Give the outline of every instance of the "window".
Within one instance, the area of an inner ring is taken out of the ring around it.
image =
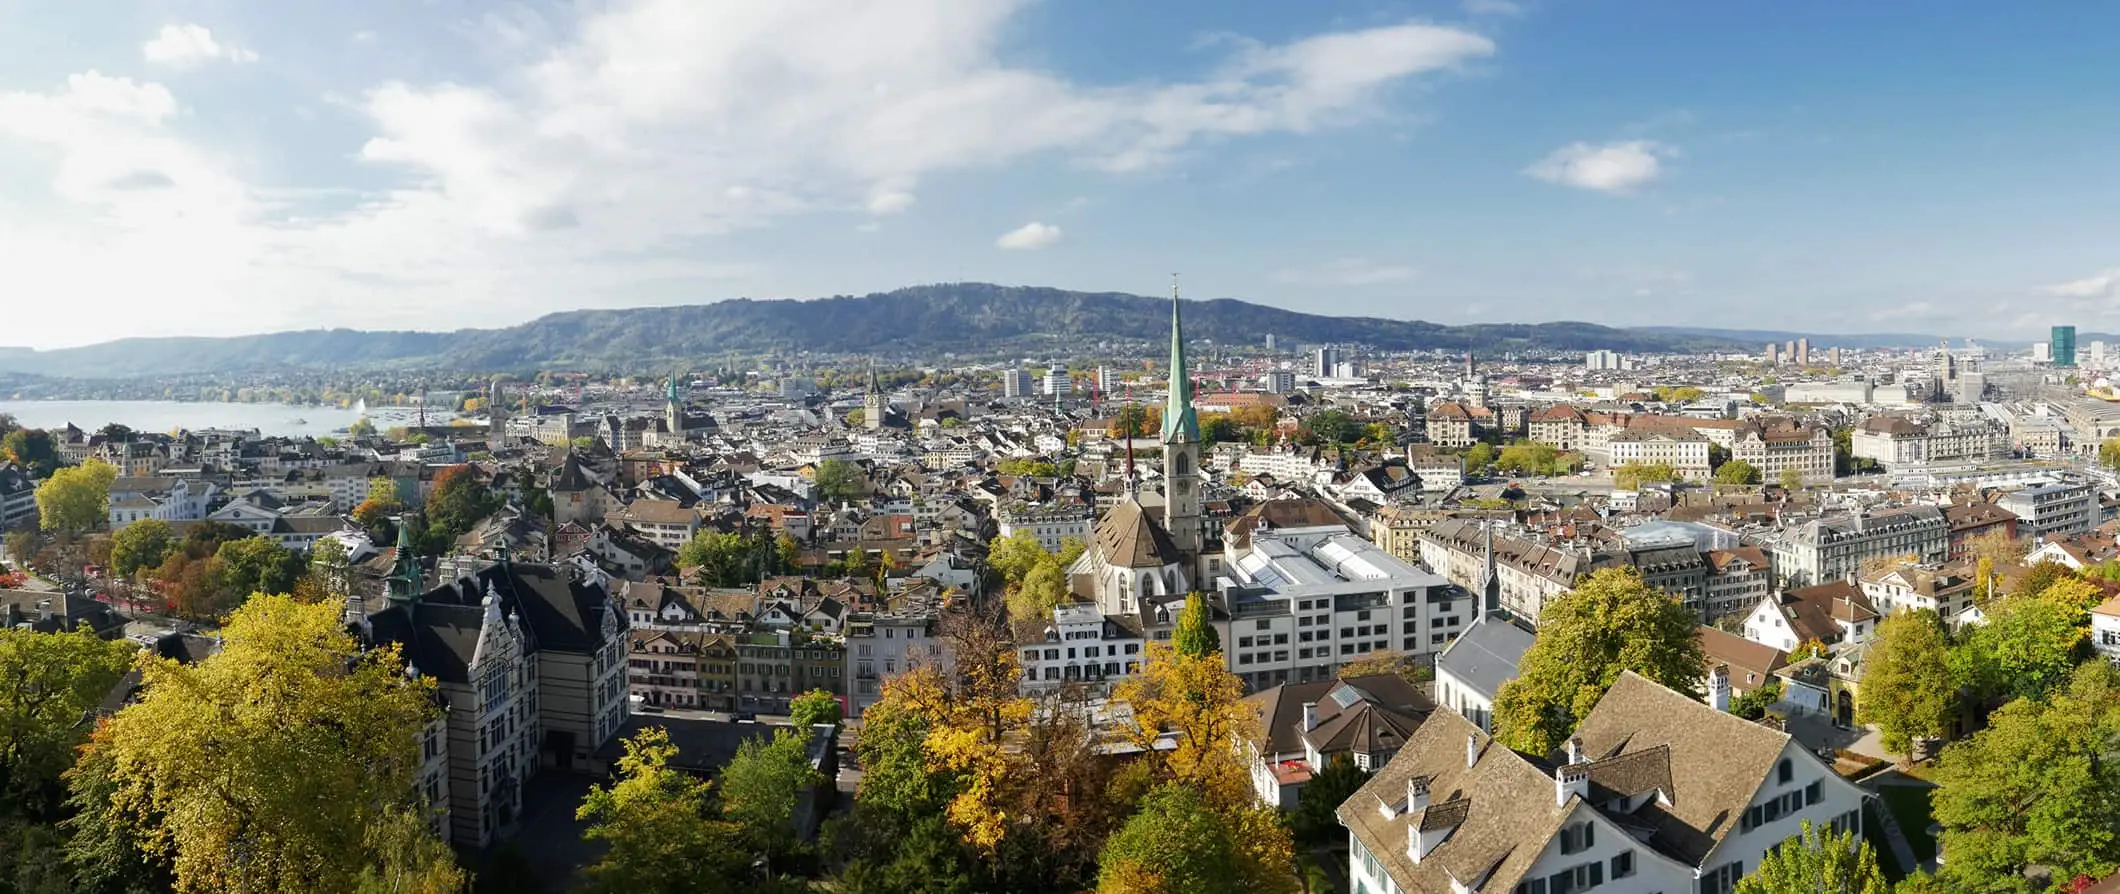
[[[1260,619],[1255,621],[1254,630],[1268,630],[1270,626],[1270,619]]]
[[[1793,763],[1790,759],[1784,758],[1779,762],[1777,772],[1778,780],[1778,784],[1787,784],[1791,782],[1793,778]]]
[[[1814,781],[1805,787],[1803,796],[1805,806],[1818,804],[1822,797],[1822,782]]]
[[[1635,870],[1634,861],[1634,853],[1631,849],[1611,858],[1610,865],[1610,877],[1616,880],[1632,876]]]

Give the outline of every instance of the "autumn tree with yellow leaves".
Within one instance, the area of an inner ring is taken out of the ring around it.
[[[77,863],[143,861],[166,867],[177,892],[353,892],[363,888],[441,894],[461,889],[464,879],[446,847],[431,835],[412,782],[422,760],[417,737],[435,716],[431,680],[407,675],[395,648],[362,651],[342,627],[337,605],[303,605],[288,596],[257,595],[234,612],[223,629],[223,651],[191,666],[147,655],[139,660],[143,696],[98,729],[69,779],[74,793]]]

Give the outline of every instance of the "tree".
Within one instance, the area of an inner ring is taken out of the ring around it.
[[[110,789],[95,821],[126,830],[151,858],[171,866],[178,892],[242,890],[352,892],[363,873],[388,869],[408,851],[383,828],[396,813],[420,809],[411,782],[422,761],[417,736],[436,716],[431,678],[409,676],[394,648],[362,650],[342,628],[337,605],[304,606],[287,597],[263,595],[237,610],[223,629],[223,651],[191,666],[156,658],[141,658],[143,698],[109,720],[84,757],[108,755],[102,782],[93,773],[75,776],[76,803],[101,784]]]
[[[351,518],[367,532],[372,542],[379,544],[392,543],[395,539],[395,517],[403,513],[405,508],[399,497],[396,485],[390,479],[378,478],[370,481],[366,498],[352,509]]]
[[[104,641],[87,632],[48,633],[22,628],[0,628],[0,806],[0,819],[6,819],[13,806],[34,815],[56,806],[61,774],[73,761],[75,748],[85,740],[88,729],[81,721],[98,705],[130,665],[133,650],[129,643]]]
[[[425,505],[425,515],[430,528],[430,536],[445,548],[499,508],[500,500],[492,495],[470,465],[455,465],[437,473]]]
[[[814,473],[814,482],[819,494],[826,500],[834,502],[848,502],[867,496],[869,485],[865,475],[858,465],[845,460],[831,459],[819,463]]]
[[[1220,653],[1219,634],[1213,624],[1209,608],[1204,597],[1198,592],[1188,593],[1172,634],[1172,648],[1182,655],[1198,658]]]
[[[1724,463],[1715,471],[1713,479],[1716,484],[1740,486],[1760,484],[1762,477],[1760,471],[1749,462],[1742,460],[1731,460]]]
[[[1099,858],[1100,868],[1097,891],[1101,894],[1215,894],[1256,889],[1246,874],[1236,843],[1228,827],[1198,790],[1176,784],[1165,784],[1145,797],[1139,811],[1107,842]]]
[[[116,532],[112,537],[111,569],[117,576],[128,577],[141,568],[158,568],[176,546],[176,539],[170,526],[162,520],[150,518],[134,522]]]
[[[1948,647],[1942,622],[1934,612],[1901,610],[1880,622],[1865,659],[1863,682],[1857,693],[1856,723],[1877,726],[1883,746],[1891,752],[1908,753],[1918,741],[1945,734],[1958,695],[1950,669]]]
[[[817,724],[839,725],[842,721],[843,708],[838,697],[825,690],[813,689],[790,700],[790,722],[798,729],[806,730]]]
[[[802,552],[800,544],[789,533],[781,532],[776,536],[774,541],[776,553],[780,566],[785,571],[796,571],[801,565]]]
[[[1496,462],[1497,455],[1492,445],[1483,442],[1473,444],[1464,455],[1464,467],[1469,472],[1483,470]]]
[[[1779,701],[1783,693],[1781,679],[1771,678],[1763,684],[1732,700],[1730,704],[1730,713],[1748,720],[1758,720],[1764,717],[1767,709]]]
[[[1337,809],[1371,778],[1371,774],[1357,766],[1346,752],[1333,755],[1327,763],[1301,790],[1296,808],[1290,815],[1291,828],[1297,840],[1309,845],[1327,844],[1343,839],[1346,834],[1336,815]]]
[[[1034,618],[1047,616],[1053,608],[1065,602],[1069,597],[1065,571],[1055,557],[1047,556],[1033,567],[1018,585],[1009,590],[1007,601],[1011,618]]]
[[[222,544],[215,554],[225,575],[223,582],[228,598],[238,601],[253,594],[290,594],[304,569],[300,555],[279,546],[260,535]]]
[[[710,816],[709,783],[667,765],[677,751],[664,728],[650,726],[625,741],[616,779],[607,786],[592,786],[577,811],[577,818],[590,824],[584,836],[608,848],[599,860],[584,869],[585,890],[602,894],[687,894],[691,892],[733,892],[749,888],[749,859],[741,844],[739,825]]]
[[[1007,537],[998,537],[989,542],[987,565],[1001,574],[1005,584],[1012,586],[1021,583],[1031,570],[1050,557],[1036,536],[1028,530],[1020,530]]]
[[[1675,468],[1665,463],[1651,463],[1627,462],[1614,469],[1614,487],[1623,490],[1633,490],[1647,484],[1676,482],[1679,476]]]
[[[1357,439],[1360,427],[1343,412],[1338,410],[1325,410],[1312,415],[1307,421],[1307,427],[1322,441],[1334,444],[1347,443]]]
[[[76,535],[92,530],[106,523],[108,516],[109,489],[117,474],[116,468],[100,460],[92,459],[81,465],[57,470],[36,489],[35,498],[39,511],[40,525],[44,530]]]
[[[1502,686],[1495,707],[1496,737],[1515,749],[1537,756],[1553,753],[1625,670],[1631,670],[1679,692],[1694,692],[1701,685],[1705,664],[1696,631],[1698,617],[1660,590],[1649,586],[1632,566],[1602,569],[1582,579],[1574,589],[1547,603],[1538,620],[1539,636],[1521,660],[1519,676]]]
[[[375,426],[367,417],[363,416],[354,421],[348,428],[348,437],[356,439],[367,437],[374,435],[376,431]]]
[[[0,458],[24,467],[35,478],[47,477],[60,467],[61,461],[54,440],[48,432],[40,429],[15,429],[0,438]]]
[[[780,728],[769,739],[756,737],[744,741],[720,775],[723,818],[737,824],[752,847],[775,858],[788,854],[797,843],[794,819],[802,800],[811,796],[814,789],[825,780],[808,763],[808,730]]]
[[[1995,601],[1986,609],[1987,623],[1964,630],[1962,640],[1950,649],[1949,657],[1955,680],[1980,699],[2041,698],[2065,684],[2077,663],[2087,628],[2087,615],[2079,608],[2035,596],[2019,595]]]
[[[1659,400],[1668,404],[1684,404],[1700,400],[1705,396],[1705,392],[1700,388],[1689,386],[1660,386],[1655,388],[1654,392]]]
[[[1262,734],[1257,714],[1242,701],[1243,683],[1227,670],[1218,652],[1198,654],[1152,642],[1147,646],[1139,672],[1118,683],[1113,698],[1126,704],[1132,712],[1135,727],[1130,731],[1136,744],[1160,755],[1169,778],[1206,790],[1214,804],[1233,806],[1250,802],[1249,767],[1236,744],[1258,741]]]
[[[2102,442],[2098,448],[2097,459],[2099,464],[2111,470],[2120,471],[2120,437],[2113,437]]]
[[[1778,476],[1778,484],[1785,491],[1796,491],[1801,490],[1803,483],[1802,473],[1793,468],[1783,468]]]
[[[747,573],[752,569],[747,561],[750,554],[750,545],[741,534],[704,528],[678,550],[677,559],[679,566],[691,572],[700,580],[711,586],[734,586],[756,578]]]
[[[1740,880],[1734,890],[1735,894],[1888,894],[1889,886],[1877,863],[1875,853],[1866,842],[1858,842],[1852,829],[1837,833],[1816,827],[1805,819],[1798,834],[1769,850],[1754,872]]]
[[[5,546],[7,554],[17,565],[26,565],[42,548],[41,540],[35,532],[27,530],[17,530],[6,533]]]
[[[2036,864],[2051,868],[2053,878],[2100,877],[2120,868],[2120,808],[2113,795],[2120,790],[2120,762],[2112,761],[2112,743],[2120,740],[2120,672],[2110,662],[2092,661],[2078,668],[2067,685],[2047,700],[2019,699],[1994,712],[1987,728],[1946,748],[1937,763],[1932,807],[1934,818],[1942,826],[1941,847],[1949,856],[1943,871],[1953,890],[2015,890],[2026,866]]]

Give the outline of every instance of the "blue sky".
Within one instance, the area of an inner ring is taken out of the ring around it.
[[[1607,323],[2030,336],[2057,322],[2120,330],[2120,5],[1875,2],[1706,3],[1657,0],[1276,3],[959,0],[716,2],[712,0],[613,0],[575,5],[376,0],[358,4],[101,0],[0,7],[0,343],[55,347],[130,335],[238,333],[324,326],[437,329],[511,324],[551,310],[877,291],[922,282],[973,280],[1155,293],[1178,270],[1191,297],[1235,297],[1305,310],[1444,321],[1581,319]]]

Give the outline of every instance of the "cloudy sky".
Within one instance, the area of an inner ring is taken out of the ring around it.
[[[2054,321],[2120,329],[2120,4],[1795,1],[1762,4],[1663,0],[1233,3],[1210,0],[604,0],[536,5],[424,0],[292,4],[259,0],[98,0],[92,3],[0,3],[0,344],[57,347],[128,335],[237,333],[324,326],[431,329],[510,324],[550,310],[879,291],[914,283],[967,280],[1155,293],[1179,270],[1192,297],[1235,297],[1302,309],[1447,321],[1575,319],[1796,329],[2030,335]]]

